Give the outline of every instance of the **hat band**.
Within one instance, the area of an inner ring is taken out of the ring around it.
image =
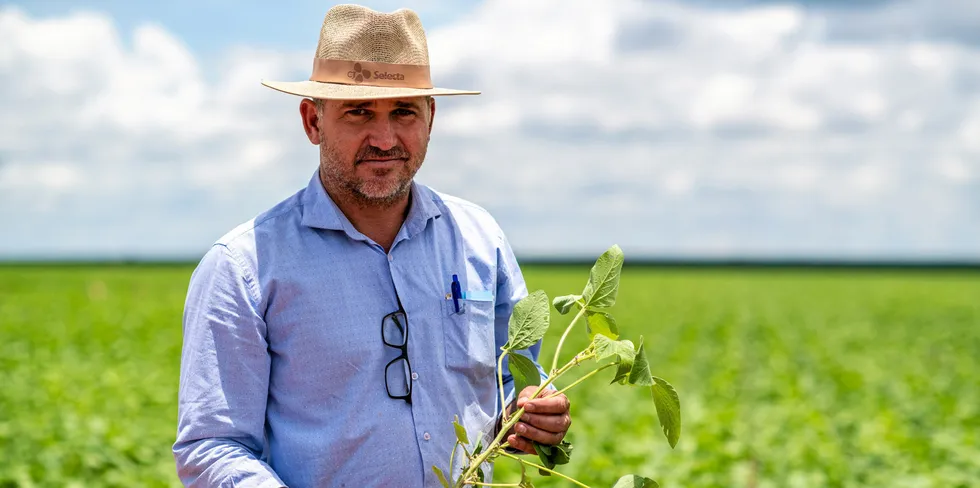
[[[410,65],[333,59],[315,58],[313,72],[310,80],[313,81],[354,85],[360,85],[427,89],[432,88],[429,65]]]

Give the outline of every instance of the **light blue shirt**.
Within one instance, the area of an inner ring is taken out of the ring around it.
[[[192,275],[184,313],[177,438],[173,448],[180,480],[187,486],[288,487],[440,487],[431,465],[447,470],[455,438],[452,421],[458,415],[473,441],[482,432],[492,434],[499,410],[495,360],[507,338],[508,323],[514,304],[528,293],[518,264],[500,227],[484,209],[413,182],[411,206],[389,252],[355,229],[326,193],[315,174],[306,188],[224,236],[208,251]],[[387,397],[384,367],[401,352],[382,343],[381,317],[397,310],[399,298],[408,318],[408,354],[413,372],[412,404]],[[464,313],[456,313],[450,293],[453,274],[457,275],[463,292],[476,299],[462,301]],[[504,362],[505,396],[512,398],[513,381]],[[536,361],[540,344],[524,351]]]

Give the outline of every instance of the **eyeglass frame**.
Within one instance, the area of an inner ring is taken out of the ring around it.
[[[398,349],[402,352],[385,366],[385,382],[386,392],[389,398],[405,400],[411,406],[412,384],[411,376],[412,369],[408,354],[408,326],[409,322],[407,313],[399,302],[399,309],[384,316],[381,322],[381,329],[382,341],[385,346]],[[388,371],[392,365],[404,358],[409,374],[406,378],[408,393],[405,395],[392,395],[390,391],[390,387],[388,383]],[[385,328],[385,322],[390,316],[396,325],[401,325],[395,318],[400,313],[404,318],[404,329],[403,327],[404,344],[400,345],[395,345],[391,344],[386,340],[384,332]]]

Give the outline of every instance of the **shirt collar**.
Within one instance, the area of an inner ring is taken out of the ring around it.
[[[302,197],[303,209],[302,224],[309,227],[341,231],[362,236],[353,226],[322,186],[319,177],[319,171],[315,171]],[[396,239],[410,238],[422,232],[431,218],[438,218],[441,214],[441,210],[434,200],[434,193],[425,186],[413,181],[411,187],[412,197],[410,209]]]
[[[319,171],[315,171],[306,188],[302,197],[303,209],[302,224],[309,227],[333,230],[344,230],[344,223],[341,219],[347,221],[346,217],[340,210],[326,192],[319,179]]]
[[[411,189],[412,195],[411,206],[399,234],[405,234],[405,238],[410,238],[422,232],[431,219],[440,217],[442,212],[434,200],[435,196],[430,189],[418,183],[413,180]],[[396,242],[400,239],[396,235]]]

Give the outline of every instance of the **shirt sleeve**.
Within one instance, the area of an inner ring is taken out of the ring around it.
[[[498,250],[498,269],[495,312],[495,323],[496,351],[498,360],[501,353],[501,347],[508,341],[508,325],[515,305],[528,294],[525,282],[516,258],[506,238],[501,233],[501,241]],[[506,396],[506,404],[510,403],[518,392],[513,391],[514,385],[513,378],[509,370],[507,357],[503,364],[504,392]],[[540,341],[525,350],[518,352],[532,359],[543,380],[547,375],[538,361],[541,345]]]
[[[268,464],[261,460],[265,440],[264,432],[270,365],[265,323],[258,310],[257,285],[232,249],[218,243],[209,250],[191,277],[183,318],[183,347],[181,356],[177,438],[173,448],[179,479],[187,487],[279,487],[285,485]]]

